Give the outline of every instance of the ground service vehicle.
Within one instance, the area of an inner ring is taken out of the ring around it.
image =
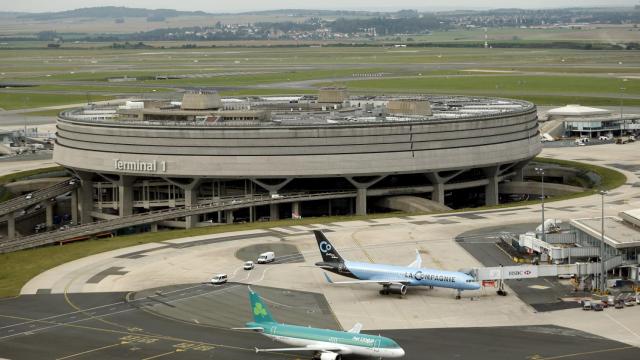
[[[257,260],[257,263],[262,264],[272,262],[275,260],[275,256],[274,252],[266,252],[261,254],[260,254]]]
[[[210,282],[213,284],[222,284],[226,283],[228,278],[226,274],[218,274],[211,278]]]

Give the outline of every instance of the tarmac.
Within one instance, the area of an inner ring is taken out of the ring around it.
[[[638,358],[640,342],[640,307],[586,313],[578,308],[557,310],[536,307],[562,291],[562,284],[553,287],[549,296],[536,284],[509,285],[509,297],[497,296],[493,288],[464,292],[462,300],[455,300],[453,290],[411,288],[406,297],[380,296],[377,285],[332,286],[326,282],[323,272],[312,265],[321,259],[311,230],[322,229],[342,256],[351,260],[406,265],[413,261],[416,248],[422,253],[424,267],[454,270],[509,260],[488,244],[497,227],[529,225],[541,216],[539,204],[515,207],[432,215],[406,216],[270,228],[162,241],[94,255],[65,264],[38,275],[25,285],[19,298],[0,301],[0,356],[12,359],[29,358],[75,359],[85,357],[108,358],[213,358],[232,359],[285,358],[289,355],[254,355],[252,348],[281,346],[254,334],[229,332],[227,326],[245,321],[247,317],[241,313],[247,298],[239,291],[247,285],[275,289],[274,308],[283,319],[300,324],[314,324],[314,315],[323,314],[322,326],[349,329],[356,321],[364,324],[364,332],[381,334],[396,339],[407,351],[406,359],[567,359]],[[623,145],[606,145],[578,148],[545,149],[542,156],[581,161],[615,168],[627,175],[627,183],[609,193],[605,200],[605,215],[615,215],[620,211],[640,207],[640,187],[634,187],[640,175],[637,159],[640,143]],[[596,195],[546,204],[546,218],[566,219],[600,216],[600,197]],[[274,249],[288,249],[275,264],[258,265],[251,273],[241,269],[243,260],[270,247]],[[218,289],[206,284],[213,273],[227,272],[232,283]],[[471,230],[488,236],[465,240],[463,245],[455,239]],[[284,311],[288,306],[313,313],[306,314]],[[285,296],[285,292],[307,296]]]
[[[254,347],[269,348],[282,346],[258,334],[230,329],[228,325],[239,325],[250,316],[245,284],[231,283],[220,286],[205,284],[189,284],[135,294],[120,292],[107,293],[26,295],[0,301],[0,356],[9,359],[203,359],[281,359],[310,358],[308,353],[254,353]],[[406,351],[405,359],[472,359],[476,360],[521,359],[638,359],[640,349],[586,333],[556,326],[515,326],[511,327],[391,330],[370,330],[364,332],[390,337],[397,341]],[[296,322],[304,315],[305,322],[313,325],[336,328],[337,322],[332,325],[323,295],[292,292],[284,289],[254,287],[261,292],[279,321]],[[226,315],[230,306],[234,311],[245,308],[239,319]],[[168,317],[165,308],[176,314],[189,314],[181,317]],[[205,310],[197,307],[197,303],[213,305]]]

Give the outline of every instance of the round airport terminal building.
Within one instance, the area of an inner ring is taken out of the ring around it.
[[[143,100],[114,104],[96,105],[65,111],[58,116],[54,160],[81,179],[81,186],[73,193],[72,216],[77,224],[125,216],[149,211],[204,204],[223,198],[244,199],[259,196],[281,200],[276,203],[165,221],[164,226],[191,227],[201,223],[265,220],[301,216],[360,214],[384,208],[402,208],[408,202],[418,206],[423,202],[455,208],[499,203],[499,183],[517,176],[523,166],[541,151],[535,105],[525,101],[471,96],[349,96],[344,88],[323,88],[315,96],[221,98],[216,92],[187,92],[181,101]],[[295,201],[283,201],[292,194],[296,194]]]

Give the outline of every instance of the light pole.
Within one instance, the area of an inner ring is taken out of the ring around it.
[[[601,196],[601,235],[600,254],[601,270],[600,268],[601,273],[600,290],[604,293],[606,289],[606,272],[604,254],[605,254],[604,229],[604,199],[607,192],[602,189],[599,193]]]
[[[539,168],[537,167],[533,169],[535,170],[537,174],[541,175],[541,188],[542,210],[542,239],[545,243],[546,242],[546,238],[545,217],[545,206],[544,201],[545,197],[544,192],[544,168]]]
[[[624,90],[626,90],[626,88],[624,87],[620,87],[620,91],[621,95],[620,100],[620,118],[622,121],[623,117],[623,102]]]

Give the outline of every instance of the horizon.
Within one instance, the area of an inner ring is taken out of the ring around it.
[[[599,0],[586,0],[576,4],[572,1],[558,1],[542,0],[535,2],[536,6],[530,6],[531,2],[518,0],[507,1],[497,0],[478,6],[477,2],[465,0],[436,1],[430,6],[424,6],[424,3],[413,0],[405,0],[396,6],[376,5],[370,1],[354,0],[341,1],[331,0],[325,1],[323,6],[298,7],[296,2],[288,0],[271,1],[271,5],[266,6],[262,3],[246,5],[248,3],[254,3],[254,0],[241,0],[232,5],[218,6],[205,5],[191,0],[183,1],[183,6],[176,6],[175,2],[171,2],[164,0],[154,1],[146,0],[138,1],[134,4],[121,0],[87,0],[83,1],[73,0],[65,0],[55,3],[37,0],[27,3],[18,3],[14,9],[5,8],[2,12],[8,13],[12,12],[35,13],[71,11],[84,8],[109,7],[142,8],[152,10],[165,9],[181,11],[201,11],[212,14],[230,13],[230,14],[257,11],[292,10],[362,11],[381,12],[393,12],[401,10],[414,10],[422,12],[455,11],[476,11],[506,9],[539,10],[570,8],[592,8],[633,7],[640,4],[638,1],[628,0],[605,1]]]

